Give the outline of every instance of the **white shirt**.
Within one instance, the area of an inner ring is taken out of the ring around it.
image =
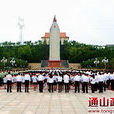
[[[74,76],[71,75],[70,78],[71,81],[74,82]]]
[[[7,80],[5,76],[3,79],[4,84],[5,83],[7,83]]]
[[[47,76],[46,79],[47,79],[47,83],[49,83],[49,76]]]
[[[81,78],[82,82],[89,82],[90,78],[90,77],[84,75],[83,74]]]
[[[58,82],[57,81],[58,76],[53,76],[54,81]]]
[[[98,76],[99,75],[95,75],[95,82],[98,83],[99,83]]]
[[[91,77],[91,82],[89,83],[94,84],[96,83],[95,78]]]
[[[98,75],[98,81],[100,82],[104,82],[104,76],[102,75]]]
[[[104,80],[106,81],[109,80],[109,74],[104,73],[106,74],[102,75],[104,76]]]
[[[80,81],[81,80],[80,76],[76,75],[74,78],[74,81]]]
[[[54,83],[54,79],[49,77],[48,79],[49,83]]]
[[[25,80],[25,77],[23,75],[22,77],[22,81],[24,84]]]
[[[114,74],[110,74],[110,80],[114,80]]]
[[[58,82],[62,82],[62,77],[60,76],[58,76]]]
[[[33,83],[37,83],[37,78],[38,77],[34,76],[32,78]]]
[[[28,80],[30,81],[30,75],[29,74],[25,74],[25,78],[23,79]]]
[[[69,81],[70,79],[68,75],[64,75],[63,80],[64,78],[64,83],[69,83]]]
[[[20,75],[19,74],[16,78],[17,82],[22,82],[22,76]]]
[[[39,75],[37,79],[39,81],[43,81],[44,79],[45,78],[41,75]]]
[[[12,78],[12,82],[16,82],[16,77],[14,75]]]
[[[7,81],[12,81],[12,75],[10,74],[9,73],[6,77]]]

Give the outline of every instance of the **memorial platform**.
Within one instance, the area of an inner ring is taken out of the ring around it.
[[[68,60],[42,60],[41,63],[41,67],[49,67],[52,68],[50,67],[61,68],[69,68],[69,64]]]

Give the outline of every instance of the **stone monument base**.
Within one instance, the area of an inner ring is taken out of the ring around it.
[[[41,67],[53,67],[51,66],[55,67],[58,67],[69,68],[69,64],[68,60],[42,60],[41,63]]]
[[[63,62],[60,60],[48,60],[48,67],[53,67],[51,66],[56,67],[62,67],[61,63]]]

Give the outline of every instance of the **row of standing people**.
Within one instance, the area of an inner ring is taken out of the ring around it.
[[[61,74],[63,73],[53,73],[53,72],[45,74],[45,73],[40,74],[35,74],[31,77],[28,72],[24,75],[21,75],[19,72],[17,76],[12,76],[9,71],[9,73],[3,79],[4,84],[8,83],[7,84],[7,92],[12,92],[12,84],[17,83],[17,92],[21,92],[21,88],[22,84],[25,84],[25,92],[29,92],[29,86],[30,82],[32,82],[35,90],[37,89],[37,85],[39,84],[39,91],[43,93],[44,85],[47,85],[48,87],[49,92],[52,92],[57,89],[57,84],[58,86],[58,92],[61,92],[63,89],[63,85],[65,88],[65,92],[69,92],[71,84],[72,85],[75,87],[75,92],[80,92],[80,85],[82,85],[82,89],[83,93],[88,93],[88,86],[91,85],[91,87],[92,93],[93,93],[98,90],[100,91],[98,92],[103,92],[103,87],[105,92],[106,88],[108,88],[111,83],[111,89],[114,90],[114,75],[112,72],[111,74],[107,73],[99,73],[90,75],[83,73],[75,73],[71,74],[67,73]]]

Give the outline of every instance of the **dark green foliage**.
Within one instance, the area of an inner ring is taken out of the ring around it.
[[[60,49],[61,60],[69,60],[69,62],[74,63],[82,63],[82,66],[85,67],[95,67],[95,64],[93,62],[96,57],[100,59],[104,59],[102,58],[107,57],[109,59],[109,63],[107,67],[110,68],[114,68],[114,66],[113,67],[112,63],[114,64],[114,59],[113,61],[114,55],[114,48],[112,47],[105,47],[93,45],[88,45],[76,42],[77,41],[68,41],[70,42],[65,41],[63,46],[62,44]],[[21,46],[20,42],[15,43],[9,42],[5,42],[0,44],[0,61],[3,57],[10,58],[14,57],[17,58],[19,60],[24,60],[23,63],[26,62],[26,61],[35,63],[36,62],[41,62],[41,60],[48,60],[49,58],[49,45],[47,45],[45,41],[43,44],[40,40],[34,43],[30,41],[24,42],[23,46],[22,44]],[[99,67],[101,68],[104,67],[103,63],[100,63]],[[0,66],[2,66],[2,63],[0,63]],[[20,63],[18,62],[17,62],[18,64]],[[21,66],[23,66],[22,64]]]

